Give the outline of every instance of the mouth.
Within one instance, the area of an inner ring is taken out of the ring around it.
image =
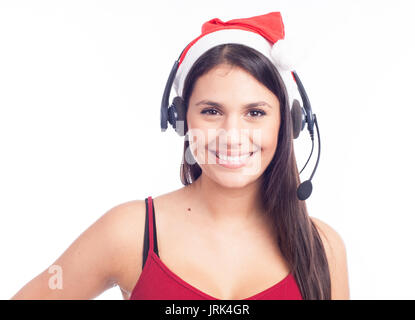
[[[259,151],[260,150],[252,151],[252,152],[237,156],[230,156],[222,154],[219,153],[211,150],[209,150],[211,153],[215,155],[216,159],[216,163],[222,166],[227,168],[234,169],[242,167],[246,165],[249,160],[255,153]]]

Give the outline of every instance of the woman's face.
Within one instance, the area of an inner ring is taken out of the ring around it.
[[[189,130],[189,144],[191,152],[202,170],[209,178],[226,187],[243,187],[259,178],[270,162],[276,150],[280,125],[280,114],[278,98],[267,88],[247,72],[239,67],[221,64],[197,79],[192,93],[189,100],[187,115],[187,122]],[[225,158],[226,154],[234,158]]]

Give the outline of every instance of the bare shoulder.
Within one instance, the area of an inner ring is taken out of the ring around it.
[[[116,285],[127,277],[136,277],[141,270],[140,264],[142,259],[137,251],[140,245],[139,239],[144,236],[145,210],[145,200],[134,200],[117,205],[111,208],[80,234],[56,260],[42,272],[34,278],[15,294],[11,299],[92,299],[108,289]],[[58,288],[50,286],[53,276],[56,283],[60,283]],[[55,276],[50,274],[51,265],[58,271]]]
[[[329,225],[321,220],[314,217],[310,217],[316,227],[323,242],[327,247],[328,251],[327,254],[332,255],[339,251],[345,251],[345,246],[343,240],[337,231]]]
[[[112,235],[114,238],[113,244],[117,259],[113,262],[113,273],[112,280],[114,284],[118,285],[125,298],[128,297],[141,274],[142,268],[142,256],[145,227],[145,221],[146,207],[145,200],[134,200],[122,203],[112,208],[107,214],[107,223],[113,231]]]
[[[123,203],[111,209],[111,216],[109,224],[113,226],[114,230],[114,237],[118,238],[115,242],[117,246],[117,262],[114,262],[114,273],[113,280],[119,287],[123,295],[124,299],[128,299],[141,275],[142,271],[145,224],[146,207],[145,200],[135,200]],[[156,207],[157,233],[164,235],[168,234],[175,219],[166,219],[170,216],[163,213],[167,212],[172,215],[176,210],[176,204],[181,202],[181,189],[152,197],[153,202]],[[163,237],[158,237],[159,244]]]
[[[345,244],[339,233],[329,225],[321,220],[314,217],[310,217],[317,229],[324,246],[329,266],[332,289],[332,300],[343,299],[350,299],[348,276],[347,257]]]

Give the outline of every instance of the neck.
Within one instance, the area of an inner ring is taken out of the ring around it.
[[[260,187],[260,179],[241,188],[229,188],[218,184],[202,173],[197,180],[192,183],[189,187],[193,199],[201,213],[208,219],[217,225],[230,225],[251,223],[254,221],[259,221],[263,215],[263,210],[262,203],[259,191]]]

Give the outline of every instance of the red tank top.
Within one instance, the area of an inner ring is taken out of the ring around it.
[[[220,300],[202,291],[183,280],[166,266],[161,260],[158,254],[157,241],[156,224],[152,198],[150,195],[149,197],[145,199],[146,207],[146,218],[144,242],[143,255],[143,268],[140,276],[130,296],[130,300]],[[268,288],[243,300],[276,300],[280,299],[287,300],[301,300],[302,297],[294,277],[290,272],[285,278]]]

